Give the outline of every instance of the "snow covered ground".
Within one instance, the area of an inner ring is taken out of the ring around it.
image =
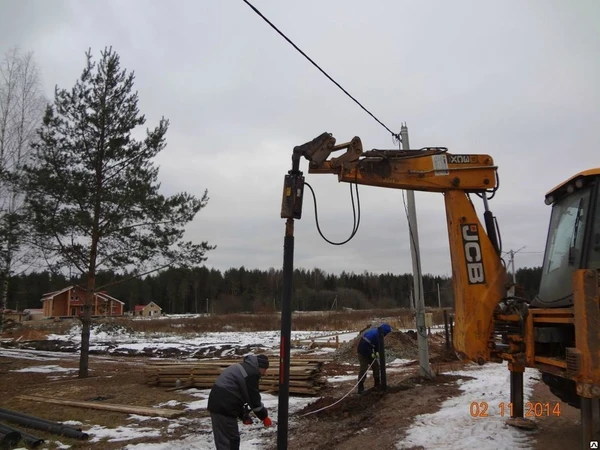
[[[107,330],[101,327],[92,327],[90,335],[90,350],[111,353],[139,352],[150,349],[157,351],[169,349],[174,349],[191,356],[213,354],[218,351],[218,357],[236,356],[236,349],[250,347],[267,352],[274,350],[278,351],[281,333],[277,331],[245,332],[215,332],[201,333],[184,337],[175,334],[159,333],[145,333],[141,332],[133,333],[124,328],[114,328]],[[328,341],[334,333],[330,331],[291,331],[291,341]],[[48,335],[47,339],[79,344],[81,340],[81,327],[77,324],[66,334],[62,335],[54,334]],[[339,341],[344,342],[356,338],[357,332],[339,331]]]
[[[508,408],[509,396],[509,372],[506,365],[489,364],[469,371],[447,372],[455,375],[475,378],[460,382],[462,395],[444,401],[436,413],[417,416],[405,439],[398,443],[398,449],[422,446],[426,449],[453,449],[476,448],[484,450],[517,448],[522,449],[530,448],[531,442],[528,434],[505,425],[505,421],[510,415]],[[123,450],[204,450],[214,448],[209,417],[191,420],[186,418],[170,419],[170,430],[183,427],[190,430],[189,434],[180,439],[161,444],[145,443],[133,445],[127,444],[127,440],[157,437],[157,432],[151,425],[152,421],[167,419],[153,418],[131,415],[125,424],[115,429],[93,426],[85,431],[91,436],[90,441],[97,442],[102,439],[123,442]],[[109,333],[93,328],[91,340],[93,346],[101,346],[110,343],[121,348],[143,348],[165,346],[181,347],[230,346],[248,346],[259,345],[266,350],[275,350],[279,343],[279,332],[261,332],[243,333],[239,332],[205,333],[185,339],[164,335]],[[241,437],[241,450],[259,450],[276,441],[276,427],[266,428],[255,418],[255,423],[248,426],[240,425]],[[0,349],[0,356],[21,357],[40,361],[40,365],[20,370],[54,373],[58,375],[68,375],[68,369],[61,368],[55,354],[48,352]],[[190,402],[181,403],[173,401],[156,406],[185,408],[191,410],[206,409],[209,390],[192,389],[186,391],[190,396]],[[290,397],[289,402],[290,429],[298,417],[296,413],[317,398],[304,398]],[[276,425],[278,397],[263,393],[263,401]],[[292,339],[327,339],[333,332],[293,332]],[[527,369],[524,377],[526,398],[530,396],[532,387],[539,375],[536,370]],[[349,365],[347,375],[332,377],[328,382],[335,383],[355,380],[357,368]],[[78,326],[66,335],[52,335],[49,339],[61,339],[76,342],[80,339]],[[390,370],[399,371],[409,360],[394,360],[389,363]],[[474,404],[481,410],[484,401],[488,406],[487,417],[473,417],[471,413],[478,411]],[[357,334],[340,331],[340,341],[352,340]],[[500,409],[503,402],[505,406],[503,418]],[[69,448],[54,440],[55,445]],[[77,355],[60,354],[62,358]],[[324,353],[334,349],[322,349]]]
[[[462,375],[475,378],[460,382],[460,389],[464,392],[460,396],[448,399],[442,403],[440,410],[434,413],[417,416],[405,439],[398,444],[398,449],[422,446],[426,449],[441,449],[456,450],[471,449],[486,450],[509,449],[528,449],[531,445],[531,439],[525,432],[506,425],[505,420],[510,417],[510,382],[507,364],[490,363],[474,370],[448,372],[449,375]],[[533,385],[542,377],[537,369],[526,369],[524,376],[524,402],[531,396]]]

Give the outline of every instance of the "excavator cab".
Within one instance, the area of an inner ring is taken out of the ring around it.
[[[545,203],[552,206],[552,211],[543,264],[541,281],[538,296],[531,302],[531,307],[550,308],[573,306],[573,271],[580,269],[600,269],[600,197],[599,192],[600,170],[590,170],[576,175],[547,193]]]
[[[581,410],[584,448],[589,442],[600,439],[600,223],[600,169],[592,169],[578,174],[548,192],[545,201],[552,209],[542,269],[542,275],[538,294],[529,306],[529,341],[534,347],[529,353],[534,358],[533,365],[542,372],[542,380],[559,399]]]

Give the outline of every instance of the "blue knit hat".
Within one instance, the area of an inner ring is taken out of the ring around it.
[[[392,328],[389,324],[385,323],[383,323],[380,327],[382,330],[384,335],[385,335],[389,334],[392,330]]]

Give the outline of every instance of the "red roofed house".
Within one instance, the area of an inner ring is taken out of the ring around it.
[[[162,308],[155,303],[151,302],[146,305],[135,305],[134,312],[134,316],[140,316],[149,317],[160,316],[162,312]]]
[[[82,288],[76,285],[67,287],[61,290],[45,294],[41,300],[43,305],[44,316],[72,316],[76,317],[82,314],[86,291]],[[123,315],[124,302],[112,297],[105,292],[94,292],[91,313],[91,315],[96,316],[100,315],[109,316],[119,316]]]

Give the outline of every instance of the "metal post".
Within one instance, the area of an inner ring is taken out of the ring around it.
[[[291,337],[291,327],[292,313],[291,308],[292,288],[294,241],[294,219],[288,218],[286,224],[284,242],[283,275],[283,290],[281,310],[280,366],[279,371],[278,417],[277,430],[277,450],[287,450],[288,436],[289,394],[290,353]]]
[[[433,378],[433,374],[429,362],[429,357],[427,336],[425,324],[425,310],[419,244],[414,190],[407,190],[407,202],[409,229],[409,239],[411,251],[413,272],[413,287],[416,310],[416,320],[418,339],[419,355],[420,367],[419,374],[426,377]],[[403,124],[401,128],[402,147],[405,151],[410,149],[407,125]]]
[[[443,312],[444,322],[445,333],[446,347],[449,351],[450,347],[449,329],[448,318],[448,313],[445,309]]]
[[[379,361],[380,377],[381,389],[386,391],[387,387],[386,364],[385,353],[384,335],[381,327],[378,327],[378,345]]]
[[[437,283],[437,287],[438,303],[438,308],[442,309],[441,308],[441,301],[440,290],[439,283]]]
[[[510,375],[510,400],[513,406],[512,411],[511,418],[522,418],[524,414],[524,387],[523,383],[524,367],[514,366],[509,363]]]
[[[286,219],[284,243],[283,266],[283,286],[281,312],[280,365],[279,372],[278,422],[277,427],[277,450],[287,450],[288,433],[290,358],[292,310],[293,270],[294,236],[294,219],[301,219],[304,179],[299,167],[301,152],[296,146],[292,157],[292,168],[284,178],[284,186],[282,202],[281,217]]]

